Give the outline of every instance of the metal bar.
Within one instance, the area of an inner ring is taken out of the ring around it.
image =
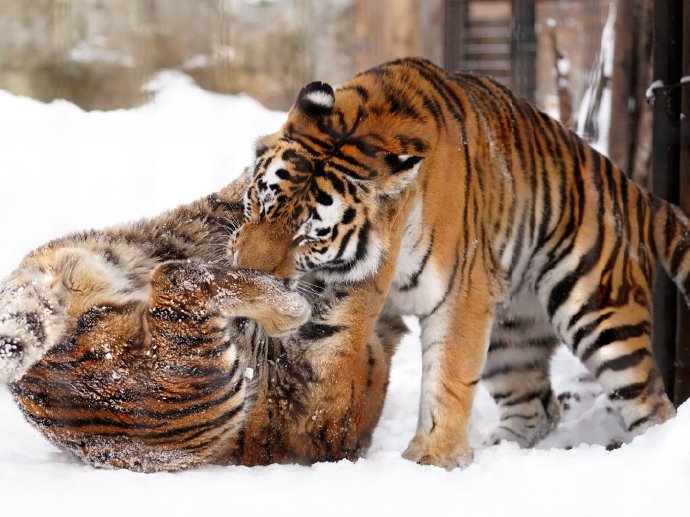
[[[536,17],[534,0],[512,0],[512,16],[511,37],[512,51],[513,88],[520,95],[534,103],[536,88],[536,34],[535,29]]]
[[[679,296],[678,304],[676,342],[676,360],[674,401],[678,406],[690,397],[690,312],[683,298]],[[680,195],[679,203],[684,212],[690,215],[690,84],[686,84],[681,90],[680,145],[679,195]],[[683,49],[682,68],[682,76],[690,76],[690,2],[685,1],[683,9],[683,22],[682,45]]]
[[[655,195],[677,204],[679,200],[679,168],[680,90],[676,88],[658,92],[655,100],[652,145],[652,190]],[[676,321],[678,301],[676,287],[664,272],[657,268],[654,290],[654,320],[653,343],[654,352],[669,397],[673,400],[675,385],[674,364],[676,356]],[[661,80],[666,84],[677,82],[680,78],[682,54],[682,5],[676,0],[657,0],[654,5],[654,80]]]

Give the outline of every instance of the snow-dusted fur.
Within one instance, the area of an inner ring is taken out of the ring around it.
[[[347,292],[321,292],[310,323],[311,307],[306,298],[263,273],[228,268],[223,254],[229,233],[242,217],[240,200],[246,182],[242,179],[217,193],[153,219],[102,231],[85,232],[53,241],[29,254],[3,284],[0,293],[0,381],[11,382],[12,393],[28,420],[50,439],[92,465],[144,471],[177,470],[206,463],[262,464],[295,460],[306,463],[356,457],[367,447],[383,403],[391,356],[405,328],[397,319],[386,320],[364,349],[352,352],[353,367],[333,375],[329,370],[329,353],[346,354],[347,350],[322,350],[330,328],[319,320],[339,311]],[[297,287],[311,297],[312,289],[303,283]],[[342,406],[329,402],[345,395]]]

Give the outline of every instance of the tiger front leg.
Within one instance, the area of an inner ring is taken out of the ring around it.
[[[467,443],[468,424],[473,404],[477,384],[480,380],[486,356],[493,317],[494,305],[486,289],[477,288],[469,290],[462,289],[463,293],[454,298],[452,294],[429,315],[420,317],[422,333],[422,356],[423,364],[419,419],[416,433],[403,455],[407,459],[423,464],[428,464],[450,469],[469,465],[472,460],[472,452]]]

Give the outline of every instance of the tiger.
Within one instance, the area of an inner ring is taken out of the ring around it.
[[[355,460],[365,452],[381,412],[387,386],[391,357],[406,328],[401,319],[382,317],[362,349],[321,347],[334,326],[349,324],[350,312],[342,309],[350,294],[345,289],[319,289],[317,300],[312,286],[289,286],[263,273],[229,267],[224,252],[230,229],[242,219],[242,197],[248,179],[244,176],[219,192],[154,218],[103,230],[93,230],[59,238],[31,252],[0,286],[0,382],[6,382],[26,419],[54,444],[92,466],[145,472],[182,470],[209,464],[253,466],[274,463]],[[333,372],[329,356],[348,357],[345,371]]]
[[[229,239],[227,253],[233,265],[293,280],[309,276],[326,285],[371,286],[360,290],[369,307],[360,315],[363,331],[341,330],[340,340],[364,342],[379,316],[416,315],[421,327],[422,375],[417,428],[403,456],[411,461],[453,469],[470,464],[474,455],[467,442],[468,422],[478,382],[483,381],[499,408],[499,424],[483,445],[509,440],[527,448],[553,430],[561,412],[549,379],[550,358],[559,343],[564,343],[600,383],[633,437],[674,415],[675,409],[667,397],[650,344],[653,271],[658,259],[689,302],[690,288],[690,224],[679,208],[659,199],[629,180],[619,168],[564,126],[489,77],[467,73],[448,74],[428,60],[405,57],[364,71],[336,89],[318,80],[301,89],[280,131],[257,140],[252,182],[244,197],[245,221]]]

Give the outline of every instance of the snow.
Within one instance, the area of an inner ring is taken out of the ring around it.
[[[104,37],[97,37],[90,42],[83,40],[78,42],[68,53],[69,59],[74,62],[86,64],[98,62],[122,66],[128,68],[133,68],[136,64],[135,60],[130,56],[123,55],[108,48],[107,41]]]
[[[615,24],[617,13],[617,3],[610,3],[608,16],[602,32],[599,56],[590,77],[590,83],[583,95],[578,112],[578,122],[577,133],[586,139],[591,146],[604,155],[608,156],[611,124],[612,94],[611,79],[613,75],[615,43]],[[604,85],[601,91],[601,96],[598,108],[595,114],[596,120],[594,135],[587,135],[585,127],[588,115],[595,100],[596,91],[599,81],[603,81]]]
[[[557,65],[559,75],[566,76],[570,73],[571,69],[571,63],[569,59],[564,57],[557,60],[556,67]],[[561,87],[567,85],[567,83],[561,84]]]
[[[275,465],[264,467],[210,467],[179,473],[138,474],[126,471],[94,470],[55,448],[24,421],[6,389],[0,387],[0,501],[3,515],[166,515],[444,515],[499,516],[663,515],[684,513],[690,476],[690,403],[681,407],[677,417],[609,453],[604,446],[627,440],[617,416],[592,379],[569,353],[561,349],[553,361],[554,386],[563,403],[563,418],[557,429],[530,451],[508,443],[477,451],[472,466],[451,472],[412,464],[399,457],[415,430],[421,366],[418,326],[410,322],[414,329],[395,356],[386,405],[367,458],[354,463],[345,461],[311,466]],[[285,114],[267,111],[250,98],[223,96],[202,91],[183,75],[165,73],[150,85],[157,93],[152,103],[139,109],[88,113],[62,100],[46,104],[0,92],[1,189],[0,218],[0,278],[10,272],[29,249],[61,234],[89,227],[97,227],[151,215],[214,191],[235,177],[251,159],[254,138],[279,128]],[[471,442],[477,446],[496,424],[497,412],[487,392],[480,388],[473,416]]]
[[[654,90],[664,87],[664,81],[659,79],[652,82],[648,88],[645,93],[645,97],[648,102],[653,103],[655,96]]]

